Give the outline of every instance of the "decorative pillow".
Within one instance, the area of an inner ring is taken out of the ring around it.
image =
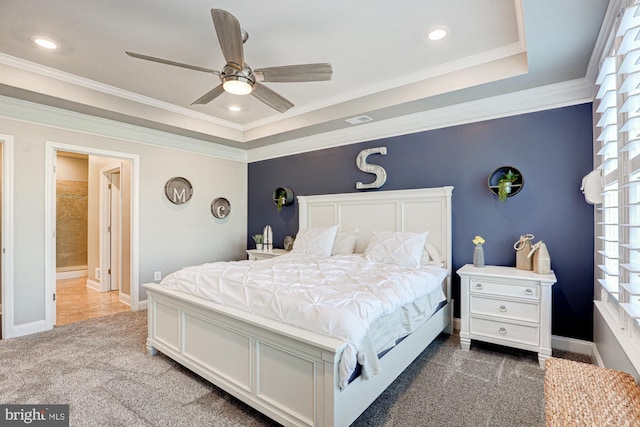
[[[333,246],[331,255],[348,255],[354,253],[358,237],[358,229],[351,230],[341,231],[337,233]]]
[[[299,230],[294,242],[292,252],[301,253],[317,256],[330,256],[334,243],[338,228],[338,225],[330,227],[324,227],[308,228]]]
[[[444,266],[444,261],[438,249],[434,246],[427,242],[425,242],[422,255],[421,261],[421,265],[424,266],[430,265],[434,265],[442,267]]]
[[[375,262],[391,264],[407,267],[419,267],[422,256],[423,249],[428,232],[423,233],[401,232],[392,232],[388,231],[382,232],[374,232],[365,251],[365,255],[368,260]]]

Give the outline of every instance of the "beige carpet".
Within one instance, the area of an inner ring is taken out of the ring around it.
[[[70,426],[267,426],[275,423],[163,356],[149,356],[146,351],[146,311],[122,313],[59,327],[54,330],[25,337],[0,341],[0,402],[20,404],[70,404]],[[536,354],[474,343],[470,352],[460,350],[457,336],[441,335],[389,388],[354,424],[358,426],[544,426],[543,370],[539,369]],[[572,358],[585,361],[584,357],[568,355]]]

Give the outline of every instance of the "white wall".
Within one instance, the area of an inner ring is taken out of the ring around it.
[[[164,275],[183,266],[217,260],[244,259],[247,215],[247,162],[221,158],[119,139],[100,136],[91,133],[68,130],[4,118],[0,118],[0,133],[14,136],[14,241],[14,326],[42,321],[45,315],[45,273],[44,264],[45,242],[44,234],[45,218],[45,147],[46,141],[110,150],[140,155],[139,283],[152,282],[154,271],[161,271]],[[193,197],[187,205],[177,206],[170,203],[163,194],[165,182],[173,176],[181,176],[190,180],[194,189]],[[232,214],[224,221],[217,220],[210,214],[210,202],[221,195],[231,201]],[[138,128],[134,131],[144,139],[149,136],[143,128]],[[146,293],[140,288],[140,300],[146,299]]]
[[[601,302],[596,302],[594,309],[594,339],[595,351],[598,364],[605,367],[626,372],[633,376],[640,383],[640,372],[637,367],[640,360],[640,354],[636,342],[626,335],[617,325],[617,313],[612,313],[608,311],[605,303]]]
[[[63,153],[57,156],[56,180],[64,180],[86,182],[88,181],[88,163],[87,158],[72,157]]]

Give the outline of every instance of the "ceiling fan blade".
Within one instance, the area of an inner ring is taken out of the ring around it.
[[[211,12],[216,32],[225,60],[230,64],[238,64],[240,72],[244,68],[243,45],[242,35],[240,25],[238,21],[233,15],[226,11],[221,9],[211,9]]]
[[[125,51],[126,54],[132,57],[164,64],[193,70],[198,71],[219,75],[220,73],[219,71],[207,68],[186,64],[169,60],[164,59],[141,54],[128,51]]]
[[[289,109],[295,105],[291,102],[267,87],[261,84],[256,82],[253,87],[252,95],[262,102],[281,113],[285,112]]]
[[[219,85],[213,89],[205,94],[201,97],[192,103],[191,105],[202,104],[206,104],[208,103],[225,92],[222,86],[223,85]]]
[[[314,64],[308,64],[281,66],[257,69],[253,71],[258,81],[273,82],[296,82],[321,81],[330,80],[332,76],[332,68],[330,64],[326,63],[318,63]]]

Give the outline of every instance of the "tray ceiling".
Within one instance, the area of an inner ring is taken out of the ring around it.
[[[584,77],[608,3],[601,0],[453,0],[387,2],[355,1],[304,2],[287,0],[257,2],[235,1],[115,0],[29,0],[3,0],[0,10],[0,94],[241,148],[251,148],[353,126],[344,120],[352,118],[363,127],[367,120],[379,121],[439,107]],[[127,50],[220,71],[225,64],[209,10],[214,7],[230,11],[250,35],[244,47],[245,61],[255,68],[305,63],[328,62],[334,67],[331,81],[292,83],[263,83],[296,105],[282,114],[264,105],[254,97],[224,94],[205,105],[190,105],[196,99],[220,83],[216,75],[131,58],[123,53]],[[55,51],[44,50],[33,43],[34,36],[45,36],[60,44]],[[430,41],[425,34],[437,27],[447,28],[448,36],[440,41]]]

